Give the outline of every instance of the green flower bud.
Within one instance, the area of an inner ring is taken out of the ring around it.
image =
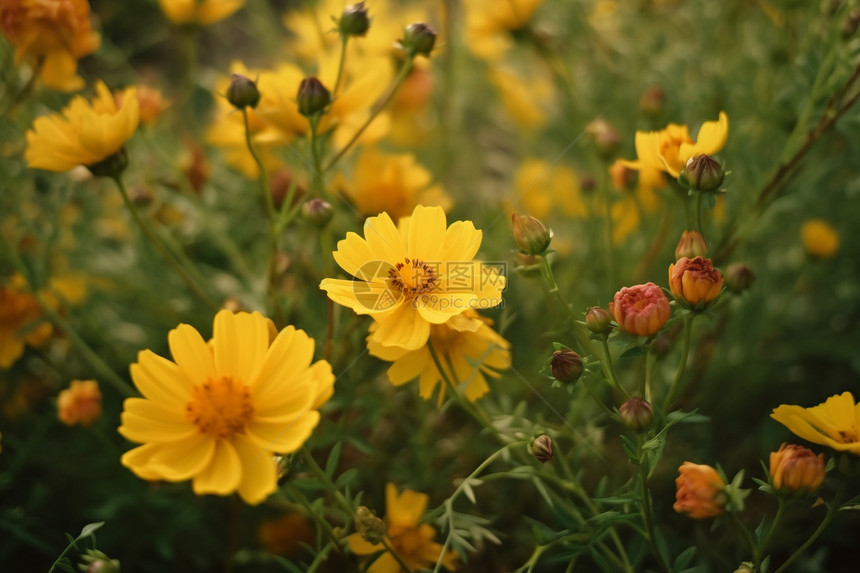
[[[386,528],[383,520],[373,514],[371,510],[364,506],[357,507],[355,518],[355,527],[360,536],[367,542],[375,545],[381,543],[386,533]]]
[[[653,409],[650,403],[639,397],[634,396],[626,401],[620,406],[619,410],[622,422],[626,428],[639,432],[646,429],[653,423]]]
[[[732,292],[738,294],[750,288],[755,280],[755,276],[751,269],[743,263],[738,262],[730,265],[726,268],[724,276],[725,283]]]
[[[600,307],[595,306],[588,309],[586,313],[586,325],[590,332],[597,334],[602,334],[608,332],[611,328],[612,317],[608,311]]]
[[[229,103],[238,109],[243,109],[247,107],[256,108],[260,100],[261,95],[255,82],[244,76],[239,74],[232,74],[230,84],[227,90],[226,97]]]
[[[302,213],[303,217],[314,225],[320,228],[325,227],[332,218],[333,214],[333,209],[331,204],[320,198],[315,198],[305,202],[302,206]]]
[[[553,376],[558,380],[565,383],[572,383],[579,379],[583,372],[583,361],[580,355],[567,347],[554,352],[550,362],[550,369]]]
[[[370,21],[367,10],[363,1],[356,4],[345,7],[339,20],[337,21],[338,29],[342,37],[357,36],[364,37],[367,33],[370,26]]]
[[[316,77],[310,76],[301,81],[297,97],[299,112],[306,117],[310,117],[322,112],[331,102],[331,94]]]
[[[688,231],[684,230],[675,250],[675,257],[676,261],[686,257],[690,259],[697,257],[707,257],[707,246],[703,237],[698,231]]]
[[[434,47],[437,34],[429,25],[422,23],[413,23],[406,27],[403,39],[398,42],[400,48],[404,50],[408,56],[413,57],[420,55],[429,56]]]
[[[688,160],[679,177],[679,181],[684,185],[689,188],[700,191],[715,191],[719,189],[723,182],[725,175],[723,168],[718,162],[708,155],[704,154],[696,154]]]
[[[552,439],[547,435],[541,435],[534,439],[528,446],[528,450],[531,455],[541,463],[545,463],[549,461],[553,458],[553,446]]]
[[[552,236],[552,232],[546,228],[542,222],[536,218],[526,215],[512,214],[513,233],[515,241],[520,249],[525,253],[531,255],[538,255],[544,253],[549,246]]]

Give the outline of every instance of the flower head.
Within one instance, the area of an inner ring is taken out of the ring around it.
[[[824,455],[820,454],[816,455],[809,449],[799,445],[782,443],[778,451],[770,453],[770,471],[773,487],[777,490],[783,490],[790,493],[805,492],[811,492],[817,489],[823,481],[826,473]]]
[[[119,153],[136,130],[139,119],[139,105],[135,88],[126,89],[122,99],[122,105],[118,107],[114,97],[102,81],[96,85],[97,96],[89,102],[81,96],[74,97],[62,113],[36,119],[31,130],[27,132],[27,144],[26,159],[30,167],[60,172],[69,170],[80,165],[91,167]]]
[[[723,283],[723,278],[720,272],[714,268],[710,259],[698,256],[692,259],[685,257],[680,258],[677,262],[670,265],[668,273],[670,289],[675,298],[684,302],[690,306],[695,306],[701,303],[710,303],[720,294]]]
[[[481,243],[482,233],[469,221],[458,221],[448,226],[442,207],[426,207],[418,205],[410,217],[401,218],[397,227],[386,213],[366,219],[364,227],[364,238],[352,232],[339,242],[333,255],[338,264],[355,280],[324,279],[320,286],[332,300],[361,314],[370,314],[377,323],[370,341],[386,346],[397,346],[409,351],[423,347],[429,338],[432,323],[439,325],[470,308],[484,308],[499,304],[506,280],[495,269],[473,259]]]
[[[195,493],[224,495],[236,491],[249,505],[261,502],[276,489],[276,467],[271,453],[292,453],[302,446],[318,423],[320,416],[317,410],[332,394],[333,377],[330,365],[322,360],[312,363],[315,342],[304,332],[289,325],[274,337],[271,322],[258,313],[238,313],[222,310],[215,316],[213,338],[208,344],[193,327],[183,323],[169,333],[168,340],[174,361],[167,360],[148,350],[142,351],[130,370],[135,385],[144,397],[126,399],[119,432],[129,440],[144,444],[122,455],[121,462],[141,478],[152,480],[182,481],[192,479]]]
[[[46,86],[63,91],[73,91],[83,87],[84,82],[77,74],[77,60],[97,50],[100,44],[100,36],[92,30],[90,19],[90,7],[87,0],[4,0],[0,5],[0,30],[16,49],[16,62],[28,61],[32,64],[41,59],[40,78]]]
[[[659,286],[650,282],[630,287],[624,287],[614,295],[614,301],[609,304],[610,312],[621,329],[631,334],[639,336],[651,336],[657,333],[667,321],[671,313],[671,308],[668,300]]]
[[[495,0],[474,0],[466,4],[466,41],[473,54],[480,58],[491,61],[499,60],[513,47],[514,41],[513,32],[523,29],[528,25],[535,10],[541,5],[543,0],[508,0],[504,2],[499,2]]]
[[[582,197],[580,181],[574,171],[564,165],[552,164],[545,160],[534,158],[526,158],[518,168],[515,174],[515,187],[516,197],[520,200],[526,212],[537,218],[546,219],[557,213],[569,217],[582,219],[587,216],[588,211]]]
[[[53,331],[51,323],[44,320],[42,309],[33,294],[28,291],[26,281],[22,275],[14,275],[7,284],[0,284],[0,369],[7,369],[20,358],[24,351],[26,345],[37,347],[44,345],[50,337]]]
[[[771,417],[784,425],[796,435],[811,442],[856,455],[860,455],[860,404],[855,404],[853,396],[849,391],[830,397],[824,403],[808,408],[795,405],[781,405],[774,409]]]
[[[442,545],[433,541],[437,531],[431,525],[419,523],[429,501],[428,495],[407,489],[398,494],[396,486],[389,482],[386,487],[386,514],[384,520],[387,526],[387,534],[384,538],[387,544],[410,570],[417,570],[433,567],[444,550]],[[382,543],[373,544],[363,539],[358,532],[347,537],[348,546],[353,553],[361,556],[374,554],[386,549]],[[368,573],[400,573],[402,569],[398,559],[387,552],[382,555],[367,569]],[[449,570],[456,567],[457,552],[448,550],[442,556],[442,565]]]
[[[190,24],[202,26],[206,26],[227,18],[237,11],[245,4],[245,0],[159,0],[160,5],[166,17],[175,24]]]
[[[71,382],[70,386],[59,394],[57,403],[59,419],[67,426],[81,425],[85,427],[90,426],[98,420],[102,411],[102,399],[97,382],[93,380],[76,380]]]
[[[820,219],[811,219],[804,222],[801,228],[801,236],[802,242],[806,251],[810,256],[820,258],[828,258],[834,255],[837,251],[839,247],[839,234],[827,221]]]
[[[703,519],[717,516],[725,512],[726,495],[722,492],[726,485],[724,481],[713,467],[685,461],[679,468],[680,475],[676,480],[676,501],[673,507],[676,512],[683,513],[694,519]]]

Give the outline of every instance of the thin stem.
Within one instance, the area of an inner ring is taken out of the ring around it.
[[[409,566],[405,563],[399,554],[395,551],[384,537],[381,542],[384,547],[388,550],[391,555],[398,563],[402,569],[406,573],[413,573]]]
[[[705,234],[704,231],[702,215],[703,191],[696,191],[696,204],[695,208],[696,214],[696,219],[697,229],[700,234],[704,237]]]
[[[646,353],[644,382],[642,390],[642,394],[649,403],[653,401],[652,391],[653,371],[656,364],[656,353],[649,347]]]
[[[755,540],[750,532],[739,519],[735,513],[731,511],[730,515],[731,521],[743,538],[746,544],[749,546],[754,563],[758,565],[760,561],[760,549]]]
[[[352,506],[346,499],[322,468],[317,463],[306,447],[302,447],[301,452],[302,458],[307,464],[316,477],[324,483],[336,500],[342,509],[350,515],[354,514],[355,510]]]
[[[319,195],[325,194],[324,173],[328,171],[328,167],[324,172],[318,146],[318,135],[317,131],[320,117],[320,114],[315,114],[309,118],[310,128],[310,145],[314,172],[312,175],[313,186]]]
[[[661,569],[668,573],[670,570],[665,561],[656,542],[655,532],[653,520],[653,510],[651,496],[647,484],[647,476],[644,468],[641,464],[639,467],[639,479],[641,487],[642,504],[642,514],[647,533],[647,540],[656,558]],[[643,452],[644,438],[640,433],[637,438],[638,448],[638,455],[641,459]]]
[[[607,340],[606,336],[603,336],[601,341],[604,355],[604,359],[601,363],[603,367],[604,374],[612,386],[623,395],[625,399],[629,398],[629,394],[624,387],[620,385],[615,374],[614,367],[609,346]]]
[[[784,509],[786,504],[782,497],[778,497],[778,508],[772,524],[767,534],[758,549],[758,554],[754,556],[755,570],[759,570],[761,562],[767,548],[772,540],[773,536],[779,525],[782,517],[784,513]]]
[[[546,284],[548,294],[552,295],[571,317],[575,320],[579,318],[574,312],[563,296],[554,277],[552,267],[548,260],[546,252],[539,255],[541,262],[541,272]],[[581,351],[593,353],[593,350],[587,336],[581,328],[575,327],[573,333],[579,343]]]
[[[696,314],[690,313],[683,317],[684,328],[682,352],[681,356],[672,385],[669,390],[664,401],[663,408],[664,412],[668,412],[669,408],[672,404],[676,393],[679,387],[680,382],[686,367],[691,341],[691,324]]]
[[[340,57],[336,79],[332,93],[332,97],[336,98],[338,92],[343,79],[343,71],[344,71],[348,40],[350,36],[347,34],[341,34],[341,48]]]

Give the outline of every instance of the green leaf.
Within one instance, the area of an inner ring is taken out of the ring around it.
[[[333,447],[327,459],[325,469],[325,473],[330,477],[328,478],[333,478],[334,472],[336,469],[339,460],[340,454],[342,447],[342,441],[338,441]]]
[[[696,552],[696,547],[692,546],[681,552],[677,557],[673,565],[673,570],[680,571],[686,568],[694,556]]]
[[[90,536],[97,530],[101,528],[106,522],[94,522],[84,526],[80,534],[76,540],[83,539]]]

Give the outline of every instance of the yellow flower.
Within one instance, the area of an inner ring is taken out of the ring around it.
[[[568,217],[584,218],[589,213],[582,200],[579,183],[576,174],[564,165],[552,165],[547,161],[535,158],[526,158],[515,173],[515,191],[527,213],[540,219],[544,219],[558,212]]]
[[[839,234],[827,221],[820,219],[811,219],[804,222],[801,228],[801,238],[806,252],[813,257],[828,258],[834,255],[837,251],[839,247]]]
[[[102,410],[102,399],[97,382],[93,380],[76,380],[71,382],[70,387],[60,392],[57,402],[59,420],[67,426],[79,425],[85,427],[91,426],[100,418]]]
[[[159,0],[160,7],[168,19],[175,24],[193,24],[201,26],[206,26],[227,18],[238,10],[245,4],[245,0]]]
[[[84,82],[77,74],[77,60],[97,50],[100,44],[100,36],[91,28],[89,3],[85,0],[4,0],[0,5],[0,29],[16,49],[16,63],[27,61],[34,65],[41,60],[40,78],[46,86],[63,91],[73,91],[83,87]]]
[[[843,451],[860,456],[860,404],[855,404],[853,396],[849,391],[842,394],[830,397],[825,402],[814,407],[804,408],[800,406],[783,404],[774,409],[771,417],[784,425],[797,436],[814,443],[826,446],[838,451]]]
[[[429,501],[429,495],[407,489],[399,494],[393,482],[386,485],[386,516],[387,534],[383,539],[409,569],[415,571],[433,567],[442,553],[443,546],[433,541],[437,531],[431,525],[419,523]],[[361,556],[374,554],[386,549],[382,543],[373,544],[363,539],[360,534],[356,533],[347,536],[347,544],[352,552]],[[403,569],[397,559],[386,551],[367,568],[367,573],[401,573]],[[442,557],[442,564],[446,569],[453,570],[456,566],[457,552],[448,550]]]
[[[638,160],[624,162],[627,166],[637,170],[646,167],[666,172],[676,179],[689,159],[697,154],[713,155],[724,147],[728,134],[728,118],[725,112],[720,112],[718,120],[703,122],[695,142],[690,138],[688,126],[671,123],[663,130],[646,132],[637,130],[635,137],[635,144]]]
[[[29,166],[59,172],[69,170],[80,165],[90,167],[119,152],[136,130],[139,119],[139,106],[135,88],[128,89],[123,96],[122,106],[118,108],[114,98],[103,82],[96,84],[97,96],[90,102],[77,95],[61,113],[35,119],[32,130],[27,132],[27,143],[26,158]]]
[[[386,211],[392,217],[402,217],[411,213],[417,204],[437,205],[446,210],[450,208],[451,201],[440,185],[432,185],[432,175],[426,168],[416,162],[413,154],[387,154],[368,148],[357,160],[351,180],[351,184],[340,183],[345,189],[345,193],[360,213],[366,216]]]
[[[499,67],[490,69],[488,73],[489,80],[498,89],[503,107],[520,128],[527,130],[532,130],[540,127],[546,123],[547,117],[546,109],[550,103],[553,95],[552,85],[543,77],[524,79],[513,72]]]
[[[475,311],[470,310],[453,317],[445,323],[431,326],[429,339],[445,372],[445,376],[456,385],[465,385],[464,395],[472,403],[488,392],[490,388],[485,377],[499,378],[498,370],[505,370],[511,366],[510,344],[490,327],[491,321],[478,315]],[[393,385],[401,385],[419,377],[419,395],[427,401],[431,398],[437,386],[443,379],[433,359],[428,345],[414,350],[407,350],[396,347],[387,347],[371,340],[377,325],[373,323],[368,341],[369,354],[393,363],[386,373]],[[443,382],[439,393],[438,406],[442,404],[447,388]]]
[[[467,44],[472,53],[479,58],[492,61],[501,59],[513,46],[514,40],[512,33],[526,27],[536,9],[542,4],[542,0],[473,0],[465,3],[466,13],[466,29],[465,34]]]
[[[39,347],[45,344],[52,334],[53,330],[51,323],[44,320],[42,309],[32,293],[28,292],[26,280],[20,275],[15,274],[7,285],[0,285],[0,369],[7,369],[20,358],[24,351],[25,345]]]
[[[314,341],[304,332],[289,325],[272,340],[272,323],[258,313],[233,313],[224,309],[215,316],[213,337],[209,345],[192,326],[182,324],[169,333],[168,340],[174,361],[167,360],[148,350],[141,352],[130,370],[133,381],[144,397],[125,400],[120,433],[129,440],[144,444],[124,454],[120,461],[142,479],[180,482],[192,478],[194,493],[225,495],[235,491],[249,504],[258,504],[276,489],[276,469],[272,453],[292,453],[302,446],[318,423],[320,416],[317,410],[332,394],[333,377],[330,365],[322,360],[313,363]]]
[[[443,324],[452,317],[471,308],[487,308],[499,304],[506,280],[495,268],[472,260],[481,244],[482,234],[470,221],[457,221],[448,227],[444,210],[440,207],[417,206],[410,217],[401,218],[396,227],[387,213],[366,219],[363,238],[352,232],[339,242],[333,255],[338,264],[355,280],[324,279],[320,286],[334,302],[353,309],[357,314],[370,314],[378,324],[371,341],[386,346],[399,346],[410,351],[424,346],[430,335],[430,324]]]

